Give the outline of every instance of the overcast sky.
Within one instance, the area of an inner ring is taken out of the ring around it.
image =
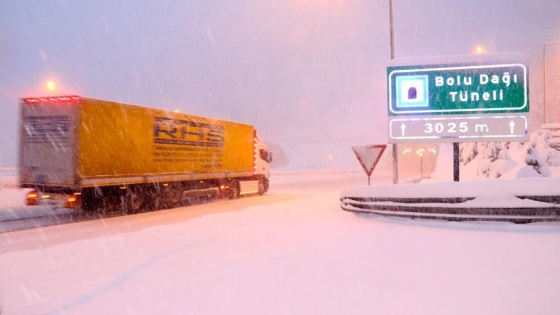
[[[59,89],[54,94],[76,93],[84,96],[125,102],[252,124],[258,129],[263,140],[286,146],[302,143],[333,143],[350,148],[355,143],[387,143],[386,65],[390,58],[388,1],[358,0],[175,0],[171,1],[125,0],[82,0],[78,1],[48,0],[0,0],[0,166],[15,166],[17,162],[18,97],[47,95],[44,85],[48,79],[55,80]],[[535,124],[540,124],[542,99],[542,43],[560,40],[560,0],[479,0],[467,1],[427,0],[405,1],[393,0],[394,14],[395,54],[397,58],[472,54],[476,46],[481,46],[489,53],[525,52],[529,56],[531,116]]]

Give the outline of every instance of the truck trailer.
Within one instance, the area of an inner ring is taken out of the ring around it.
[[[94,211],[117,208],[129,213],[181,206],[203,198],[218,197],[236,198],[245,194],[265,194],[269,188],[269,167],[272,157],[266,146],[260,141],[253,125],[208,118],[134,105],[72,95],[73,96],[22,98],[20,104],[21,124],[19,160],[20,187],[32,189],[28,196],[28,204],[51,204],[65,207]]]

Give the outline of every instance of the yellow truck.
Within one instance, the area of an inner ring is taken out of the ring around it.
[[[272,157],[266,146],[259,140],[253,126],[245,124],[202,117],[139,106],[77,96],[23,98],[20,103],[21,123],[19,166],[20,174],[20,187],[35,189],[28,195],[28,204],[50,204],[87,210],[103,210],[117,207],[127,212],[134,212],[179,206],[201,198],[216,197],[226,197],[235,198],[243,194],[264,194],[269,188],[269,167]]]

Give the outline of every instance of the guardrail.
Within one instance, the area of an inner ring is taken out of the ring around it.
[[[363,213],[368,213],[385,216],[431,219],[440,219],[452,221],[507,221],[517,223],[524,223],[548,221],[560,221],[560,196],[515,196],[520,199],[529,199],[542,202],[543,206],[535,207],[501,207],[497,205],[493,207],[471,207],[464,204],[470,201],[474,201],[477,197],[439,198],[385,198],[353,197],[343,196],[340,200],[342,209],[347,211]]]

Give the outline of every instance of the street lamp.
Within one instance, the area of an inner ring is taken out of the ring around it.
[[[438,151],[436,147],[431,146],[427,145],[429,146],[421,147],[417,147],[415,151],[414,152],[420,159],[420,179],[424,179],[423,172],[423,157],[426,155],[436,155]],[[413,152],[413,149],[409,147],[405,147],[403,151],[402,152],[403,155],[407,155]]]
[[[52,80],[48,80],[45,85],[45,86],[47,90],[47,91],[51,92],[55,90],[56,90],[56,83]]]

